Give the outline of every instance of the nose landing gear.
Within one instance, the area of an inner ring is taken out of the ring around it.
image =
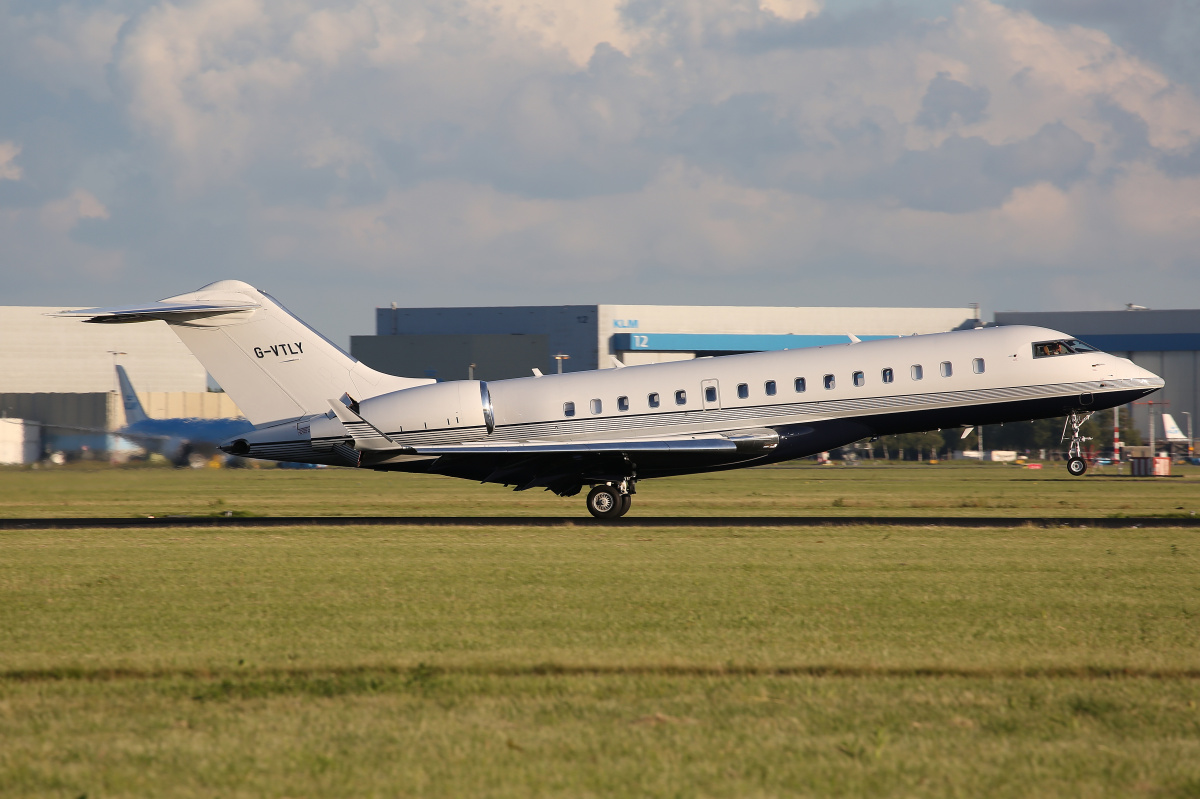
[[[594,486],[589,493],[586,500],[587,509],[595,518],[609,519],[618,518],[624,515],[630,509],[634,490],[634,480],[626,479],[616,483],[607,483]]]
[[[1089,419],[1093,412],[1089,412],[1082,415],[1073,410],[1065,421],[1061,440],[1067,440],[1068,428],[1070,429],[1070,441],[1067,466],[1068,472],[1073,476],[1080,476],[1085,473],[1087,466],[1086,462],[1082,457],[1082,443],[1092,437],[1081,436],[1081,426]]]

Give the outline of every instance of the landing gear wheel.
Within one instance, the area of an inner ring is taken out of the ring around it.
[[[586,502],[588,511],[596,518],[616,518],[622,515],[628,507],[622,495],[613,487],[606,485],[597,485],[589,492]]]
[[[1073,476],[1082,476],[1086,470],[1086,463],[1083,458],[1083,443],[1091,438],[1082,435],[1081,431],[1082,425],[1091,417],[1092,412],[1081,413],[1077,411],[1072,411],[1064,422],[1062,441],[1067,441],[1069,432],[1070,443],[1068,450],[1068,460],[1067,465],[1069,474]]]
[[[620,495],[621,503],[621,509],[618,516],[624,516],[630,509],[632,502],[632,495],[627,493]]]

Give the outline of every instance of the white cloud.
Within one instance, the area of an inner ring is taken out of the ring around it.
[[[42,225],[46,230],[59,233],[69,232],[83,219],[109,219],[109,214],[104,204],[89,192],[83,189],[76,189],[68,196],[45,204],[39,211],[39,218]]]
[[[0,9],[0,31],[32,31],[21,51],[41,72],[0,55],[0,75],[25,87],[0,129],[0,210],[11,196],[6,235],[20,236],[23,223],[64,245],[21,251],[33,259],[91,254],[110,276],[136,269],[192,283],[197,269],[246,270],[248,277],[285,272],[294,286],[317,285],[334,269],[348,284],[418,286],[427,301],[569,301],[595,298],[751,302],[958,303],[969,297],[1013,307],[1030,299],[1006,277],[1024,268],[1086,275],[1097,291],[1117,294],[1137,262],[1171,271],[1194,262],[1200,207],[1200,103],[1191,89],[1093,27],[1048,22],[991,0],[963,0],[938,21],[886,4],[843,13],[812,0],[626,0],[587,5],[555,0],[466,0],[462,3],[286,0],[101,1],[93,4],[62,3],[35,14]],[[79,90],[96,104],[75,120],[49,101]]]
[[[10,141],[0,141],[0,181],[5,180],[19,181],[23,173],[21,167],[14,162],[21,151],[21,147]]]
[[[804,19],[819,13],[822,9],[822,4],[816,0],[760,0],[760,7],[782,19],[795,21]]]

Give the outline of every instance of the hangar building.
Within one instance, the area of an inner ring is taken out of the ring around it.
[[[375,336],[351,336],[351,353],[369,366],[393,374],[449,380],[467,378],[472,371],[476,379],[489,380],[528,376],[533,368],[552,374],[561,362],[563,371],[579,371],[610,367],[612,358],[634,365],[757,351],[790,349],[846,342],[850,333],[862,339],[941,332],[978,323],[977,307],[933,308],[865,308],[607,305],[511,307],[377,308]]]
[[[1167,387],[1149,398],[1157,404],[1154,416],[1158,421],[1160,412],[1171,413],[1186,434],[1188,413],[1196,424],[1195,414],[1200,406],[1200,310],[1163,310],[1134,309],[1111,311],[1049,312],[996,312],[995,324],[1016,324],[1041,326],[1065,332],[1102,350],[1128,358],[1164,378]],[[1135,426],[1144,433],[1148,432],[1150,405],[1136,404],[1131,407]],[[1161,442],[1164,435],[1162,425],[1156,422],[1155,437]],[[1158,402],[1167,403],[1159,409]]]
[[[124,425],[123,409],[117,394],[115,363],[124,365],[149,415],[160,417],[191,416],[203,418],[240,417],[238,409],[224,394],[208,392],[206,370],[164,323],[100,325],[46,316],[65,307],[83,307],[66,305],[53,307],[0,306],[0,417],[35,421],[48,440],[42,442],[46,449],[108,448],[111,443],[103,436],[88,435],[78,428],[111,430]]]

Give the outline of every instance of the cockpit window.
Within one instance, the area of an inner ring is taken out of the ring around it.
[[[1033,357],[1037,358],[1058,356],[1088,352],[1097,352],[1097,349],[1077,339],[1036,342],[1033,345]]]

